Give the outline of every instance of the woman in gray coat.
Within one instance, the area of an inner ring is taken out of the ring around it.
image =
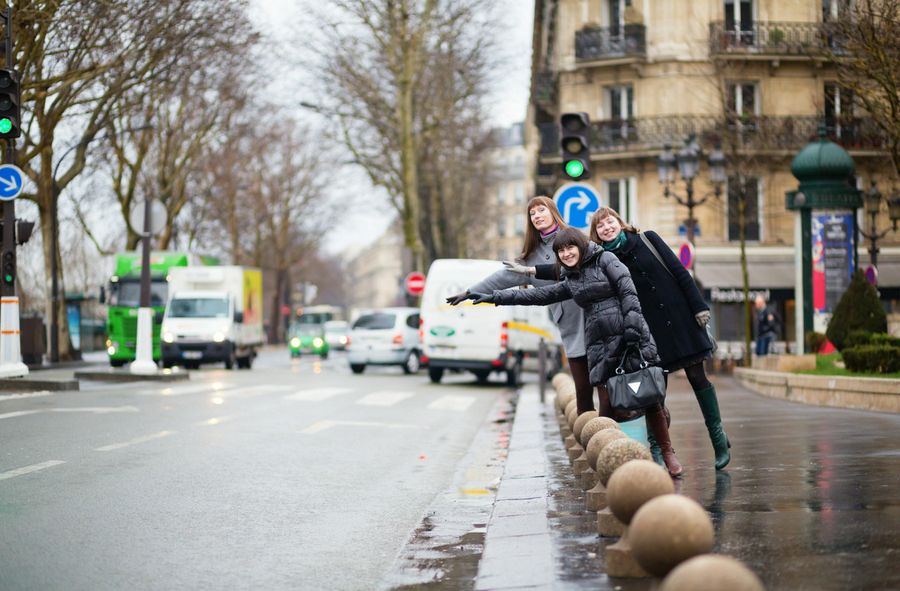
[[[582,309],[571,300],[550,304],[550,315],[558,327],[576,388],[577,409],[580,414],[594,409],[593,390],[589,377],[585,351],[584,319]],[[536,196],[529,201],[525,210],[530,222],[526,225],[524,246],[519,260],[522,264],[532,266],[556,261],[552,244],[558,232],[567,227],[553,200],[545,196]],[[507,269],[496,272],[459,294],[447,298],[447,303],[455,306],[470,298],[471,292],[487,292],[530,284],[538,287],[556,284],[556,279],[538,280]],[[601,392],[601,414],[611,414],[608,409],[608,397],[605,401]]]
[[[644,361],[655,364],[659,362],[656,345],[642,313],[639,299],[628,268],[614,254],[591,242],[579,230],[568,228],[558,232],[552,246],[562,269],[561,282],[530,290],[494,290],[489,293],[472,292],[469,297],[474,303],[493,303],[499,305],[543,305],[572,300],[584,310],[587,360],[590,370],[590,381],[595,385],[603,385],[613,375],[627,348],[639,350]],[[675,478],[684,471],[672,448],[662,404],[646,411],[647,425],[660,448],[668,471]],[[638,356],[629,354],[625,365],[626,371],[636,371],[641,360]]]

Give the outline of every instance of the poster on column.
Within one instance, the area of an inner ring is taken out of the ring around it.
[[[813,308],[817,314],[830,314],[848,287],[854,271],[854,212],[844,211],[830,212],[818,211],[813,213],[812,224],[812,272]]]

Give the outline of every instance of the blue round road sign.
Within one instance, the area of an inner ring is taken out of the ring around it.
[[[594,188],[584,183],[569,183],[561,187],[554,196],[554,200],[564,221],[570,226],[580,229],[588,229],[591,215],[600,208],[600,199]]]
[[[0,200],[7,201],[15,199],[23,191],[23,173],[17,166],[10,164],[0,165]]]

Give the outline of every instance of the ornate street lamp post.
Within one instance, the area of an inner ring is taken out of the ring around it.
[[[878,232],[876,224],[878,215],[881,209],[881,204],[884,198],[882,194],[877,188],[875,179],[872,179],[870,189],[863,194],[863,205],[865,214],[869,217],[868,230],[858,229],[861,236],[870,241],[869,253],[871,265],[877,269],[877,256],[880,251],[876,243],[890,232],[896,231],[900,220],[900,194],[888,199],[889,217],[893,226]]]
[[[679,204],[688,208],[688,218],[686,224],[687,240],[693,245],[695,241],[695,234],[696,222],[693,213],[694,208],[702,205],[711,197],[720,198],[722,190],[722,186],[726,180],[726,161],[722,150],[718,146],[708,155],[709,177],[715,189],[699,198],[695,198],[694,193],[693,182],[699,173],[702,151],[699,146],[694,135],[690,135],[685,141],[685,146],[678,152],[677,157],[672,151],[670,145],[666,144],[663,152],[659,157],[657,163],[659,182],[664,185],[664,196],[674,198]],[[675,173],[676,163],[680,177],[685,183],[685,197],[681,196],[672,191],[671,186],[675,181]]]

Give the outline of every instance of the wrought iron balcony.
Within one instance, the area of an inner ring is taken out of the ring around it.
[[[720,21],[710,23],[710,55],[736,55],[740,56],[757,55],[766,57],[781,56],[789,56],[812,57],[825,51],[840,52],[842,45],[839,36],[829,29],[828,23],[814,22],[752,22],[749,27],[738,24],[730,28],[725,26],[725,22]]]
[[[533,82],[533,94],[535,103],[540,107],[549,112],[553,111],[556,105],[558,83],[555,72],[548,70],[543,70],[536,73]]]
[[[742,149],[760,151],[796,151],[817,138],[819,125],[825,122],[827,138],[849,150],[884,150],[887,145],[884,134],[871,118],[848,117],[836,118],[824,118],[820,115],[802,116],[747,116],[726,118],[709,115],[674,115],[618,120],[592,121],[591,150],[593,154],[658,151],[666,144],[680,145],[688,135],[694,134],[702,144],[709,146],[719,142],[738,141]],[[559,137],[558,126],[552,122],[539,125],[542,157],[559,155]]]
[[[616,59],[626,57],[646,57],[646,43],[645,26],[638,24],[629,24],[622,27],[594,27],[586,28],[576,32],[575,39],[575,52],[577,61],[591,61]]]

